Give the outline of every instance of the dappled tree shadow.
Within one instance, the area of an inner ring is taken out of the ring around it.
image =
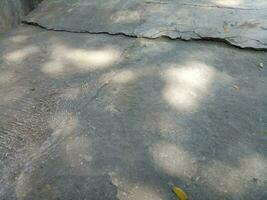
[[[5,199],[131,199],[176,199],[171,192],[171,185],[177,185],[183,188],[192,199],[250,199],[254,196],[264,199],[267,175],[266,137],[263,133],[266,128],[266,70],[259,70],[256,65],[260,62],[266,62],[266,53],[241,50],[217,43],[186,42],[163,39],[156,40],[136,39],[119,36],[76,34],[49,32],[25,26],[10,34],[8,38],[1,42],[5,48],[0,50],[2,63],[1,68],[5,75],[0,77],[1,86],[0,91],[1,100],[0,111],[6,114],[0,117],[1,140],[7,138],[12,142],[21,137],[20,141],[14,142],[11,150],[9,140],[1,146],[2,174],[0,196]]]

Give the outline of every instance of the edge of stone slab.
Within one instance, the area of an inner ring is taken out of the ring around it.
[[[34,21],[27,20],[26,16],[21,22],[24,24],[41,28],[42,29],[49,31],[65,32],[74,33],[78,33],[99,34],[104,34],[113,35],[111,36],[119,35],[134,38],[156,39],[161,38],[167,38],[171,40],[193,41],[209,41],[223,43],[236,48],[246,50],[262,51],[267,52],[267,45],[266,47],[262,47],[244,46],[228,39],[227,38],[213,37],[208,37],[202,36],[196,33],[199,37],[193,37],[185,38],[181,36],[174,37],[170,37],[172,36],[166,34],[162,34],[157,36],[146,36],[135,34],[131,34],[123,32],[119,32],[101,31],[90,31],[86,30],[76,29],[61,27],[55,28],[46,26]]]

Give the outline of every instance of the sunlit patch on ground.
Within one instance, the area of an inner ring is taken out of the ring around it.
[[[11,36],[10,41],[11,41],[15,43],[21,43],[28,39],[29,37],[30,36],[22,35],[16,35],[12,37]]]
[[[203,163],[197,162],[198,159],[193,157],[190,153],[185,151],[182,147],[174,144],[164,143],[154,144],[150,151],[153,159],[154,165],[164,172],[172,176],[189,180],[193,178],[197,181],[207,184],[209,187],[218,192],[233,195],[242,195],[254,185],[257,187],[262,187],[266,184],[267,178],[267,160],[263,157],[257,154],[246,156],[238,160],[238,164],[233,166],[219,161],[215,161],[207,165]]]
[[[136,75],[134,71],[125,69],[126,70],[121,70],[115,73],[117,74],[115,75],[112,80],[117,83],[126,83],[132,81],[136,78]]]
[[[118,200],[141,200],[139,199],[148,200],[163,200],[165,199],[161,193],[160,193],[159,189],[151,186],[147,185],[144,183],[133,182],[121,177],[115,173],[109,173],[112,184],[116,186],[118,191],[117,196]]]
[[[180,146],[174,144],[166,143],[162,142],[164,143],[155,144],[151,149],[151,155],[153,159],[154,165],[158,167],[166,173],[173,176],[177,177],[190,178],[195,175],[197,168],[196,162],[194,158]]]
[[[203,98],[209,94],[209,88],[212,83],[214,79],[215,74],[215,70],[211,67],[203,63],[193,62],[185,64],[184,66],[175,66],[171,67],[165,71],[162,78],[167,83],[162,93],[165,100],[171,105],[179,109],[191,111],[196,109]]]
[[[263,0],[231,0],[213,0],[210,2],[214,3],[219,6],[231,7],[238,8],[248,8],[248,9],[252,7],[259,9],[265,9],[267,5],[267,2]]]
[[[5,55],[4,58],[9,62],[21,62],[29,56],[35,53],[38,53],[39,52],[39,48],[35,46],[29,46],[25,47],[21,49],[11,52]]]
[[[215,0],[215,3],[219,5],[226,6],[236,6],[243,5],[241,4],[245,1],[243,0]]]
[[[52,54],[51,56],[51,60],[44,65],[42,69],[44,73],[52,75],[74,73],[78,72],[91,71],[104,68],[109,67],[116,62],[118,62],[120,58],[120,52],[114,48],[108,47],[102,49],[92,50],[72,48],[66,46],[62,44],[57,44],[51,47]]]
[[[258,185],[258,184],[263,186],[267,180],[267,161],[264,157],[254,154],[240,159],[237,166],[232,166],[219,162],[215,162],[206,168],[208,169],[202,171],[203,176],[209,182],[210,186],[214,188],[220,192],[229,193],[233,195],[243,194],[249,187],[254,184]]]
[[[111,16],[111,20],[115,23],[123,22],[124,23],[129,23],[139,21],[141,19],[140,12],[138,11],[133,11],[128,10],[124,11],[119,11],[115,13]]]

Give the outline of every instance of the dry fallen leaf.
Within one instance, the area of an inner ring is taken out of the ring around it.
[[[229,30],[228,26],[224,25],[223,29],[224,27],[224,32],[227,33],[229,32]]]

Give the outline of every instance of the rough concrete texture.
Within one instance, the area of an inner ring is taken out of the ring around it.
[[[171,190],[172,185],[176,185],[184,189],[191,200],[252,200],[265,200],[267,183],[267,57],[265,52],[237,49],[221,43],[197,41],[174,41],[164,38],[154,40],[104,34],[83,34],[49,31],[25,25],[1,38],[0,43],[0,149],[0,200],[34,200],[38,199],[91,200],[109,199],[130,200],[177,200]]]
[[[112,34],[116,34],[120,33],[132,36],[152,38],[156,38],[162,36],[166,36],[173,39],[180,38],[187,40],[194,39],[221,40],[236,46],[244,48],[267,49],[267,3],[262,0],[182,0],[179,1],[175,0],[119,0],[112,0],[108,1],[104,0],[45,0],[38,9],[25,19],[26,22],[38,24],[49,29],[96,33],[99,32],[107,32]]]
[[[41,0],[1,0],[0,3],[0,33],[3,32],[5,32],[9,30],[20,22],[21,18],[25,15],[29,13],[29,11],[36,7],[39,2],[41,2]]]

